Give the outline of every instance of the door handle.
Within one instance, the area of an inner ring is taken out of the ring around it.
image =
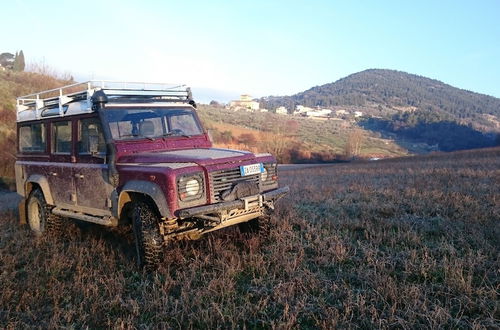
[[[80,174],[75,174],[75,177],[79,179],[83,179],[84,177],[84,175]]]

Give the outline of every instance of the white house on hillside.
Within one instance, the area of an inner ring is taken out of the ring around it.
[[[327,117],[331,115],[332,111],[332,110],[327,109],[323,109],[321,110],[317,110],[309,111],[306,113],[307,117],[318,117],[316,118],[323,117]]]
[[[259,110],[260,105],[259,102],[253,100],[251,96],[247,94],[244,94],[240,96],[240,100],[235,100],[230,102],[230,108],[235,110],[244,109],[251,111],[254,111]]]
[[[288,111],[286,107],[282,106],[281,106],[277,108],[276,111],[277,114],[284,114],[284,115],[288,114]]]
[[[295,110],[294,113],[296,115],[300,115],[305,114],[310,111],[314,111],[315,109],[301,105],[297,105]]]

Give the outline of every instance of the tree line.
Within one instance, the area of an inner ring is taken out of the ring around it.
[[[436,145],[437,149],[443,151],[451,151],[496,146],[500,141],[500,135],[496,134],[486,134],[474,129],[471,125],[466,125],[455,122],[449,114],[423,110],[425,111],[405,112],[401,112],[396,114],[389,118],[367,118],[360,122],[364,128],[381,132],[389,132],[395,134],[398,138],[418,142],[423,142],[430,145]]]

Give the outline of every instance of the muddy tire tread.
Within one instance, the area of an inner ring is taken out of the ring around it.
[[[43,211],[43,221],[45,222],[44,227],[44,231],[42,234],[52,237],[57,237],[61,234],[63,227],[63,218],[59,216],[52,213],[52,210],[54,206],[47,204],[43,193],[39,188],[35,188],[29,195],[28,200],[32,198],[37,198]]]
[[[138,266],[149,271],[156,269],[162,260],[163,256],[163,239],[159,232],[158,224],[159,216],[147,202],[136,202],[134,206],[133,220],[134,235],[137,252],[139,255],[137,256]]]

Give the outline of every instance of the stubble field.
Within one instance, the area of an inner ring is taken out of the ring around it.
[[[169,249],[168,257],[158,271],[151,274],[139,272],[135,266],[131,236],[125,232],[116,232],[93,226],[82,228],[70,224],[61,239],[34,239],[28,229],[18,225],[14,211],[3,211],[0,224],[0,328],[47,327],[109,327],[120,328],[143,327],[194,328],[202,327],[281,328],[383,327],[409,328],[417,327],[476,328],[500,326],[499,296],[500,284],[499,238],[500,234],[500,149],[494,149],[354,164],[346,164],[284,171],[279,175],[282,183],[290,186],[291,193],[280,202],[272,219],[274,226],[269,239],[245,237],[232,228],[210,235],[199,241],[177,244]]]

